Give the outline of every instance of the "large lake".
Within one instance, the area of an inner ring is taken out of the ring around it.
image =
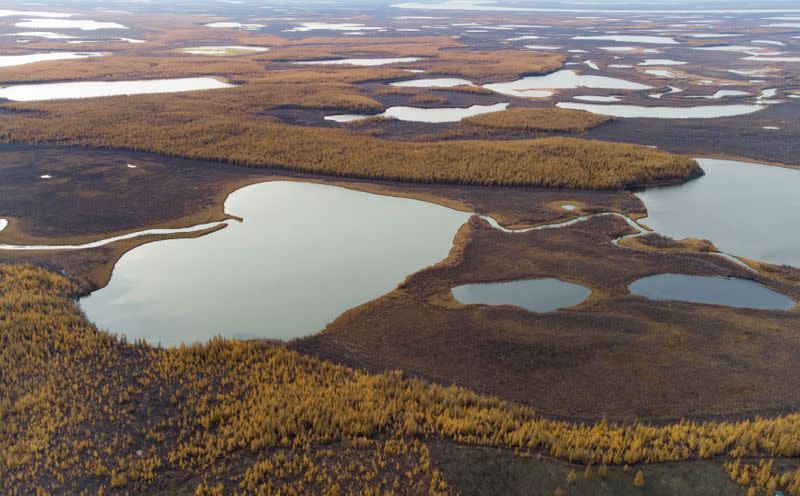
[[[233,222],[226,228],[201,238],[166,240],[143,245],[125,254],[118,262],[109,285],[80,301],[85,314],[101,328],[125,334],[129,340],[142,339],[154,344],[173,345],[207,340],[217,335],[240,338],[264,338],[287,339],[315,333],[346,310],[373,299],[395,288],[406,276],[447,257],[455,234],[470,214],[415,200],[370,194],[327,185],[281,181],[256,184],[236,191],[226,200],[226,212],[245,218],[243,223]]]
[[[800,266],[800,192],[800,171],[772,166],[726,160],[697,159],[706,175],[678,186],[653,188],[637,194],[647,206],[648,216],[642,222],[660,234],[679,239],[689,237],[709,239],[721,250],[727,253],[771,263]]]

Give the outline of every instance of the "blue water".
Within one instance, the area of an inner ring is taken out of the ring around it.
[[[676,274],[660,274],[642,278],[636,281],[629,286],[631,293],[657,300],[675,300],[696,303],[712,304],[744,308],[784,310],[790,309],[795,305],[795,301],[785,295],[772,290],[754,281],[744,279]]]

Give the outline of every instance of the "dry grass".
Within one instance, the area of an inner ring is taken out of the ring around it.
[[[401,87],[391,86],[387,86],[376,89],[372,93],[372,95],[377,97],[382,96],[412,96],[417,95],[420,91],[412,89]]]
[[[446,87],[437,87],[435,86],[428,89],[431,91],[447,91],[470,94],[477,95],[495,95],[495,92],[492,91],[481,86],[459,85],[460,86]]]
[[[313,60],[337,58],[372,57],[433,57],[439,54],[442,50],[458,48],[463,48],[462,44],[446,36],[415,36],[413,37],[385,37],[381,38],[369,37],[332,38],[314,37],[293,41],[287,41],[267,52],[259,55],[258,59],[278,62],[304,60]]]
[[[293,68],[288,70],[270,71],[254,82],[279,83],[306,84],[331,83],[340,84],[345,83],[350,84],[372,82],[380,82],[408,78],[408,73],[398,69],[377,67],[373,68],[362,67],[346,68],[331,66],[318,67],[308,66],[298,66],[302,68]]]
[[[358,93],[358,89],[348,85],[337,85],[333,84],[324,86],[304,86],[294,87],[289,90],[301,93],[308,93],[302,96],[293,95],[287,99],[286,103],[279,106],[288,107],[307,108],[329,110],[344,110],[356,113],[376,113],[384,110],[383,104],[373,99]]]
[[[254,77],[265,72],[264,66],[256,61],[242,58],[198,57],[196,58],[111,55],[113,56],[94,57],[78,61],[55,61],[9,67],[0,69],[0,82],[13,83],[71,80],[112,80],[170,78],[211,75],[236,79]]]
[[[348,111],[379,110],[377,103],[361,95],[357,87],[328,84],[274,84],[265,81],[246,84],[237,88],[180,94],[104,98],[96,100],[5,104],[1,106],[15,111],[0,115],[0,141],[28,143],[53,142],[156,152],[166,155],[217,160],[258,167],[277,167],[339,176],[440,183],[535,186],[606,189],[683,181],[699,173],[699,168],[693,160],[647,147],[567,138],[499,142],[493,141],[460,141],[424,143],[404,143],[355,135],[341,129],[297,127],[274,122],[264,115],[268,109],[283,106],[321,107]]]
[[[474,116],[462,120],[463,125],[468,127],[487,128],[492,130],[516,132],[584,132],[612,120],[610,117],[598,115],[583,111],[554,108],[513,108],[502,111]]]
[[[444,96],[431,94],[427,93],[419,93],[410,99],[410,102],[416,104],[433,104],[444,105],[448,103],[448,99]]]
[[[705,252],[719,252],[710,240],[691,238],[677,240],[655,233],[649,233],[641,236],[626,239],[621,242],[622,246],[638,249],[648,249],[661,251],[684,252],[688,251]]]
[[[528,74],[541,74],[553,71],[561,67],[565,59],[563,55],[550,53],[521,52],[516,50],[500,50],[502,51],[474,52],[441,51],[433,60],[417,64],[426,68],[426,73],[430,74],[451,75],[484,80],[499,81],[507,80]]]

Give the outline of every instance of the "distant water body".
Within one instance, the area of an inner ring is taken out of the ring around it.
[[[690,237],[710,240],[721,250],[729,254],[771,263],[800,266],[800,171],[786,168],[727,160],[697,159],[705,172],[704,176],[681,185],[648,189],[637,194],[647,207],[648,217],[641,222],[660,234],[677,239]]]

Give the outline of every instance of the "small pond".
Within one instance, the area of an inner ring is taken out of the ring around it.
[[[596,36],[576,36],[571,39],[576,40],[609,41],[628,43],[657,44],[666,44],[670,45],[679,43],[674,38],[663,36],[651,36],[629,35],[600,35]]]
[[[795,301],[785,295],[772,290],[754,281],[745,279],[677,274],[660,274],[642,278],[629,285],[630,293],[656,300],[674,300],[694,303],[711,304],[745,308],[783,310],[787,310],[795,306]]]
[[[452,288],[453,295],[461,304],[510,305],[515,305],[534,312],[547,312],[562,308],[572,307],[584,301],[592,293],[589,289],[581,285],[550,278],[545,278],[495,283],[480,283],[463,285]]]
[[[505,110],[509,104],[504,102],[492,105],[475,105],[465,108],[452,107],[434,108],[425,108],[401,106],[389,107],[384,113],[372,115],[364,114],[339,114],[324,116],[324,120],[344,123],[366,119],[370,117],[382,117],[410,122],[443,123],[458,122],[465,118]]]
[[[418,87],[422,88],[433,87],[439,87],[444,88],[460,86],[467,86],[472,85],[472,82],[468,80],[459,78],[428,78],[426,79],[417,79],[407,80],[390,83],[391,86],[402,87]]]
[[[128,29],[128,27],[115,22],[105,22],[90,20],[79,20],[55,18],[36,18],[32,19],[25,19],[16,23],[15,27],[35,29],[78,29],[84,31],[88,31],[114,29]]]
[[[251,46],[225,45],[223,46],[199,46],[183,48],[180,51],[187,54],[197,55],[220,56],[226,56],[268,51],[270,47]]]
[[[492,105],[475,105],[465,108],[452,107],[440,108],[423,108],[399,106],[389,108],[381,115],[403,121],[433,123],[442,123],[457,122],[467,117],[502,111],[510,104],[506,103],[499,103]]]

